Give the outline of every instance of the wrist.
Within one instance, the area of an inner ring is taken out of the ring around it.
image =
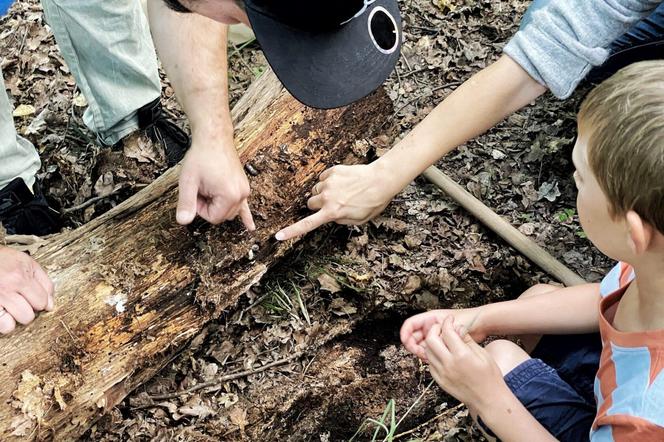
[[[483,305],[483,306],[477,308],[480,310],[476,327],[488,336],[502,334],[504,330],[504,321],[506,317],[505,305],[512,301],[507,301],[505,302],[501,302]]]
[[[401,184],[400,179],[402,177],[394,167],[391,161],[384,157],[382,157],[369,164],[369,166],[372,170],[371,174],[374,178],[374,185],[377,190],[388,199],[394,198],[408,183]]]
[[[199,125],[192,122],[191,125],[192,141],[192,145],[220,145],[225,146],[230,145],[234,145],[234,128],[229,116],[228,118],[210,118],[203,124]]]
[[[516,405],[515,402],[521,404],[514,395],[502,378],[494,384],[493,390],[484,392],[474,403],[467,403],[466,405],[477,412],[486,425],[493,428],[496,422],[505,419],[505,414],[509,415]]]

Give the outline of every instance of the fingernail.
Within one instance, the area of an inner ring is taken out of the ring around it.
[[[187,211],[178,211],[176,214],[176,220],[178,224],[184,225],[190,223],[193,218],[192,213]]]
[[[285,236],[283,232],[277,232],[275,236],[276,240],[281,241],[283,241],[285,237]]]

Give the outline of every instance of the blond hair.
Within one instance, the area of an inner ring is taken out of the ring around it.
[[[612,216],[619,216],[633,210],[660,232],[664,233],[664,60],[635,63],[621,70],[593,90],[583,102],[578,116],[580,128],[588,132],[588,158],[589,166],[610,203]]]

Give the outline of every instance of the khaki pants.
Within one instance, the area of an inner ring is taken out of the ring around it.
[[[151,38],[146,18],[138,0],[42,0],[45,16],[53,31],[61,53],[89,105],[84,115],[84,121],[89,128],[97,133],[100,141],[106,144],[113,144],[138,128],[137,109],[159,97],[161,89],[155,50]],[[40,165],[38,154],[32,144],[16,134],[12,114],[12,108],[4,86],[0,91],[0,189],[17,177],[21,177],[31,187]]]

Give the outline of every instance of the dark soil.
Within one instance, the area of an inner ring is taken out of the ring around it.
[[[400,193],[382,216],[363,227],[326,226],[311,235],[235,307],[205,329],[173,362],[96,424],[84,439],[99,441],[150,440],[254,440],[333,441],[350,439],[368,418],[379,419],[393,398],[397,420],[413,407],[395,433],[412,431],[397,440],[480,440],[464,409],[433,385],[425,367],[401,348],[397,332],[406,316],[431,308],[472,306],[516,297],[533,283],[548,282],[550,278],[421,178]],[[563,103],[548,95],[439,162],[443,170],[571,268],[589,280],[597,280],[611,263],[591,246],[577,223],[570,151],[575,133],[575,111],[580,94]],[[149,171],[138,168],[120,152],[98,146],[80,119],[83,111],[74,82],[42,20],[38,1],[17,2],[10,17],[3,19],[0,40],[1,67],[15,104],[32,104],[36,114],[16,119],[17,128],[39,146],[44,166],[40,175],[52,204],[64,208],[80,204],[107,187],[122,184],[122,190],[99,203],[68,215],[68,224],[73,228],[102,213],[152,180],[164,168],[156,163]],[[405,134],[460,83],[496,59],[515,30],[529,0],[412,0],[401,2],[406,40],[398,68],[385,87],[396,109],[385,130]],[[255,43],[231,55],[231,94],[234,102],[250,82],[265,69],[266,62]],[[150,395],[174,392],[241,370],[252,370],[295,354],[300,356],[289,363],[171,399],[152,401]],[[173,115],[182,118],[171,88],[164,82],[164,104]],[[372,440],[374,426],[358,434],[356,440]],[[26,130],[42,113],[47,124]],[[114,170],[109,182],[102,181],[109,170]]]

